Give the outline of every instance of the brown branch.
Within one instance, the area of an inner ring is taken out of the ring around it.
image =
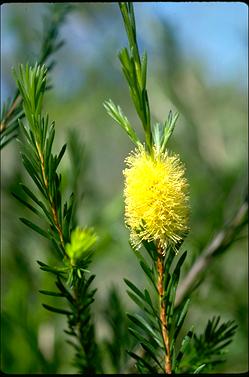
[[[158,249],[157,267],[158,275],[158,291],[160,298],[160,318],[161,322],[163,339],[166,351],[165,356],[165,370],[166,374],[172,374],[171,369],[170,348],[169,339],[167,327],[166,308],[165,302],[164,299],[164,283],[163,285],[164,277],[164,259],[162,251],[163,251],[159,246]]]
[[[220,253],[225,251],[231,244],[235,239],[239,232],[248,221],[248,200],[246,199],[236,213],[228,225],[218,232],[208,246],[204,249],[202,253],[197,259],[184,279],[177,290],[175,304],[177,307],[183,300],[191,291],[196,283],[201,277],[203,273],[207,268],[210,264],[213,259],[213,257]]]

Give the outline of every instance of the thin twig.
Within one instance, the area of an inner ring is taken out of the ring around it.
[[[172,374],[171,370],[170,349],[169,338],[167,326],[166,309],[166,307],[164,299],[164,283],[163,285],[165,269],[164,268],[164,257],[162,251],[163,251],[159,246],[158,248],[157,268],[158,274],[158,291],[160,298],[160,317],[162,328],[163,341],[164,341],[166,351],[165,356],[165,370],[166,374]]]
[[[13,102],[11,106],[1,123],[0,129],[0,133],[1,133],[5,130],[7,125],[9,121],[9,119],[14,111],[16,110],[17,106],[19,106],[21,99],[20,93]]]
[[[186,296],[192,290],[194,286],[199,280],[202,274],[207,268],[213,259],[213,257],[220,253],[225,251],[231,244],[235,239],[239,232],[248,221],[248,201],[246,198],[245,200],[232,219],[228,225],[226,226],[219,232],[216,235],[207,247],[203,251],[201,255],[199,256],[186,276],[180,285],[177,291],[176,295],[175,306],[178,306]]]

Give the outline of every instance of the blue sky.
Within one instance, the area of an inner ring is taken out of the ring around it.
[[[222,80],[226,81],[230,79],[241,80],[239,84],[244,85],[247,81],[244,75],[247,75],[248,65],[247,57],[248,41],[248,8],[246,4],[242,2],[181,2],[177,3],[167,2],[157,2],[153,7],[156,14],[162,15],[173,24],[177,25],[181,43],[186,55],[193,54],[205,62],[211,80],[217,81]]]
[[[135,3],[135,9],[137,21],[137,25],[143,25],[143,30],[146,30],[146,24],[151,18],[164,17],[177,29],[178,38],[186,57],[190,59],[196,59],[203,63],[206,69],[206,81],[208,84],[233,81],[240,87],[247,87],[248,81],[247,75],[248,69],[248,8],[246,4],[242,2],[151,2],[144,3]],[[1,32],[1,54],[11,55],[16,47],[17,39],[13,31],[8,23],[11,8],[14,4],[5,4],[1,9],[1,17],[2,21]],[[80,24],[78,27],[78,35],[70,36],[71,40],[78,37],[80,41],[84,33],[85,40],[93,50],[99,49],[95,44],[94,34],[88,30],[88,32],[84,31],[84,25]],[[2,97],[3,99],[10,94],[6,81],[2,79]],[[39,10],[44,4],[35,4],[39,16]],[[27,11],[35,5],[26,4],[24,4]],[[138,12],[138,7],[142,7],[143,12]],[[88,39],[89,33],[92,37]],[[103,8],[104,3],[100,4]]]

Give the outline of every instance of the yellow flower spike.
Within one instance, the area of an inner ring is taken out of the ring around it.
[[[183,165],[178,155],[169,155],[167,151],[163,153],[153,148],[153,157],[141,147],[130,154],[125,160],[127,167],[123,172],[125,179],[125,187],[124,191],[125,201],[125,222],[131,231],[131,241],[135,247],[139,247],[143,240],[154,241],[164,249],[169,246],[175,247],[176,243],[182,240],[188,231],[189,210],[188,183],[184,176],[185,170]]]

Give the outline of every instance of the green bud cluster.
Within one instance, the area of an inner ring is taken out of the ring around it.
[[[66,252],[70,259],[72,265],[77,265],[77,261],[78,262],[82,259],[84,254],[88,251],[92,249],[97,240],[97,236],[92,228],[85,228],[83,229],[79,227],[76,228],[73,232],[72,230],[70,243],[66,244],[65,248]]]

